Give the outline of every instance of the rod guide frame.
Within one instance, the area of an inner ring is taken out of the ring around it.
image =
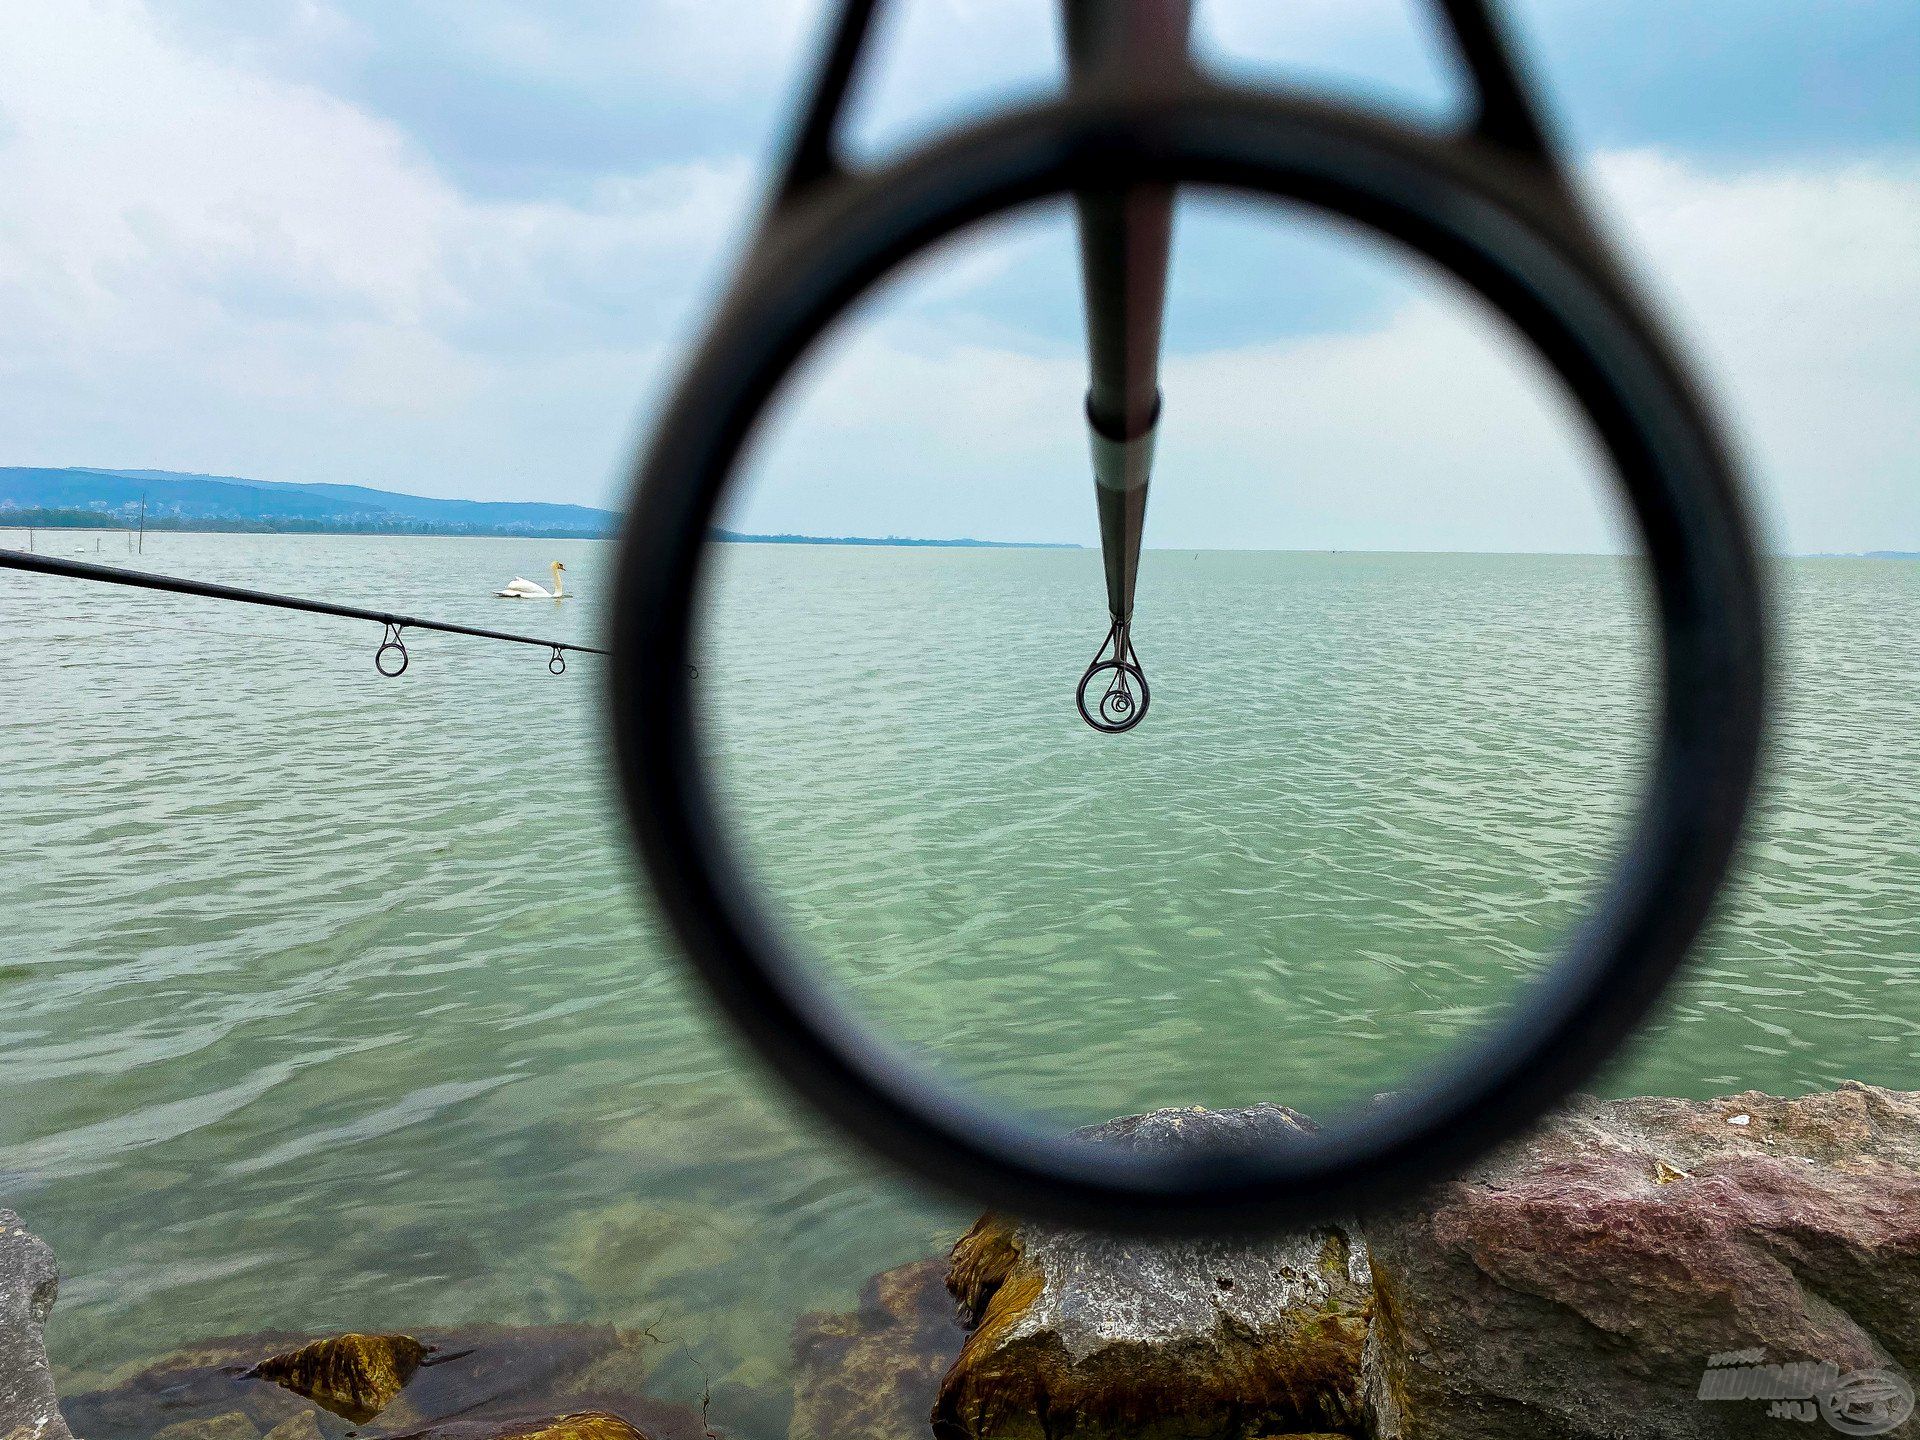
[[[1106,1227],[1174,1231],[1307,1222],[1404,1195],[1511,1137],[1593,1073],[1645,1017],[1697,935],[1733,854],[1757,764],[1764,708],[1766,631],[1760,561],[1728,452],[1684,370],[1573,197],[1481,0],[1442,3],[1479,88],[1480,112],[1466,133],[1427,132],[1326,100],[1219,85],[1190,67],[1135,87],[1113,72],[1076,82],[1066,97],[977,123],[873,170],[848,171],[832,139],[872,1],[850,0],[842,12],[788,166],[745,265],[687,369],[642,462],[622,538],[606,681],[617,767],[629,825],[676,934],[720,1008],[778,1074],[850,1134],[927,1182],[1008,1211]],[[835,320],[910,256],[990,216],[1090,187],[1152,182],[1217,187],[1320,210],[1424,255],[1497,309],[1569,387],[1608,456],[1644,543],[1661,633],[1658,733],[1646,794],[1599,902],[1513,1015],[1411,1090],[1296,1145],[1252,1154],[1146,1155],[1045,1136],[938,1085],[855,1023],[779,934],[728,839],[698,740],[686,666],[707,537],[744,444],[786,376]]]

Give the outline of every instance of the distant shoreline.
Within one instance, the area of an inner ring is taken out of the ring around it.
[[[606,541],[614,532],[542,531],[516,532],[444,529],[305,529],[231,526],[215,528],[202,523],[154,522],[146,526],[148,534],[207,535],[254,534],[336,538],[429,538],[446,539]],[[721,543],[936,549],[1002,549],[1084,551],[1092,547],[1069,542],[814,536],[744,534],[719,530],[712,538]],[[1630,552],[1395,550],[1315,548],[1219,548],[1148,545],[1146,553],[1178,553],[1426,556],[1449,555],[1523,556],[1636,559]],[[74,522],[21,524],[0,517],[0,532],[55,531],[66,534],[133,535],[133,527],[101,526],[94,516],[90,523]],[[1766,558],[1777,560],[1839,560],[1920,561],[1920,551],[1876,550],[1861,552],[1774,553]]]
[[[145,531],[180,534],[242,534],[604,541],[617,535],[624,517],[617,511],[574,503],[446,499],[352,484],[269,481],[177,471],[0,465],[0,529],[133,532],[143,518]],[[1088,550],[1088,544],[1055,541],[737,532],[713,525],[707,534],[715,542],[886,548]],[[1565,552],[1420,548],[1375,550],[1362,546],[1271,546],[1244,553],[1350,554],[1587,554],[1631,558],[1639,552],[1601,549]],[[1920,551],[1878,547],[1864,552],[1779,554],[1774,558],[1920,560]],[[1148,550],[1195,553],[1208,547],[1149,545]]]
[[[821,537],[793,534],[767,535],[714,530],[709,532],[710,539],[722,543],[865,546],[921,548],[972,548],[1078,550],[1086,547],[1070,542],[1006,541],[981,540],[970,538],[946,539],[928,539],[893,537]]]
[[[224,535],[228,534],[314,536],[334,538],[458,538],[465,539],[606,541],[616,532],[549,529],[506,530],[476,527],[419,525],[380,527],[335,527],[322,524],[276,524],[243,520],[229,521],[150,519],[144,527],[147,534]],[[925,548],[1038,549],[1076,550],[1086,548],[1071,542],[1017,541],[899,537],[817,536],[794,534],[752,534],[715,530],[709,537],[720,543]],[[136,533],[134,526],[100,525],[98,513],[51,513],[17,519],[18,512],[0,511],[0,531],[38,531],[124,535]]]

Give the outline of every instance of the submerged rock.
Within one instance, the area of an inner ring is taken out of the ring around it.
[[[313,1416],[327,1440],[346,1433],[348,1422],[316,1409],[311,1402],[247,1373],[261,1359],[297,1348],[314,1337],[292,1332],[268,1332],[252,1337],[212,1340],[169,1356],[104,1389],[81,1392],[64,1398],[62,1407],[85,1440],[144,1440],[167,1433],[170,1440],[193,1440],[196,1435],[234,1428],[229,1416],[237,1416],[261,1435],[301,1416]]]
[[[322,1407],[355,1423],[365,1423],[380,1414],[399,1394],[427,1356],[427,1348],[412,1336],[347,1334],[314,1341],[291,1352],[271,1357],[254,1367],[252,1374],[314,1401]]]
[[[547,1417],[494,1420],[455,1420],[393,1440],[655,1440],[621,1417],[604,1411],[587,1411]]]
[[[304,1411],[282,1422],[267,1432],[266,1440],[324,1440],[323,1434],[315,1414],[310,1411]]]
[[[795,1395],[788,1440],[904,1440],[929,1434],[929,1417],[944,1374],[958,1355],[966,1337],[946,1286],[947,1262],[928,1259],[888,1270],[868,1281],[852,1314],[807,1314],[794,1329]]]
[[[0,1208],[0,1440],[72,1440],[55,1392],[42,1335],[58,1293],[58,1276],[53,1254],[47,1245],[27,1231],[18,1214]]]
[[[1835,1091],[1787,1101],[1755,1092],[1703,1103],[1671,1099],[1581,1100],[1534,1135],[1423,1198],[1364,1220],[1376,1287],[1376,1320],[1366,1359],[1366,1396],[1379,1440],[1687,1440],[1757,1436],[1780,1420],[1839,1415],[1841,1434],[1911,1436],[1909,1378],[1920,1371],[1920,1096],[1846,1083]],[[1769,1388],[1777,1393],[1760,1399],[1713,1398]],[[1831,1388],[1848,1374],[1863,1377],[1847,1392]],[[1756,1370],[1808,1361],[1801,1372]],[[1779,1395],[1812,1373],[1798,1397]]]
[[[258,1440],[260,1430],[244,1412],[232,1411],[199,1419],[177,1422],[156,1432],[152,1440]]]
[[[471,1436],[475,1440],[499,1440],[593,1414],[611,1417],[651,1440],[703,1440],[709,1430],[697,1411],[651,1398],[642,1391],[651,1337],[606,1326],[568,1325],[536,1327],[478,1326],[384,1338],[397,1375],[410,1351],[403,1341],[419,1344],[422,1357],[378,1412],[378,1428],[368,1436]],[[70,1397],[65,1410],[86,1440],[151,1440],[170,1430],[169,1440],[342,1440],[354,1423],[339,1404],[328,1409],[267,1377],[280,1371],[334,1374],[329,1367],[363,1346],[342,1343],[356,1337],[271,1333],[211,1341],[161,1360],[111,1388]],[[603,1428],[568,1440],[622,1440]]]
[[[941,1386],[933,1418],[934,1434],[956,1440],[1056,1440],[1060,1437],[1151,1437],[1155,1440],[1231,1440],[1319,1432],[1357,1433],[1361,1418],[1358,1377],[1371,1304],[1366,1253],[1343,1228],[1329,1227],[1262,1238],[1146,1240],[987,1216],[952,1251],[949,1284],[972,1323],[972,1334]],[[1231,1111],[1173,1110],[1111,1122],[1082,1136],[1132,1148],[1255,1145],[1311,1132],[1311,1122],[1280,1106]]]

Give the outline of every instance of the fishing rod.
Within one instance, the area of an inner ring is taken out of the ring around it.
[[[369,621],[384,626],[382,642],[375,653],[375,669],[391,679],[404,673],[410,660],[401,633],[409,628],[538,646],[550,650],[548,669],[556,675],[566,672],[565,652],[606,654],[601,648],[308,599],[271,592],[63,559],[10,549],[0,549],[0,567],[69,578],[302,612]]]
[[[1075,195],[1088,339],[1090,383],[1085,401],[1110,617],[1110,630],[1077,687],[1076,703],[1085,722],[1102,733],[1119,734],[1141,723],[1151,695],[1130,635],[1154,445],[1161,407],[1158,373],[1170,254],[1174,193],[1170,184],[1136,184],[1123,187],[1079,190]],[[1082,84],[1106,67],[1126,70],[1137,82],[1184,63],[1190,40],[1192,0],[1061,0],[1070,80]],[[1090,705],[1090,696],[1103,676],[1106,684]]]

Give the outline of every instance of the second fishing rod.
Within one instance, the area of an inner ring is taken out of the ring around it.
[[[555,675],[565,673],[567,652],[605,654],[599,647],[520,634],[248,588],[60,558],[9,549],[0,549],[0,567],[63,578],[378,623],[383,627],[383,636],[374,658],[375,669],[391,679],[405,672],[410,661],[402,633],[409,628],[540,647],[549,650],[548,669]]]

